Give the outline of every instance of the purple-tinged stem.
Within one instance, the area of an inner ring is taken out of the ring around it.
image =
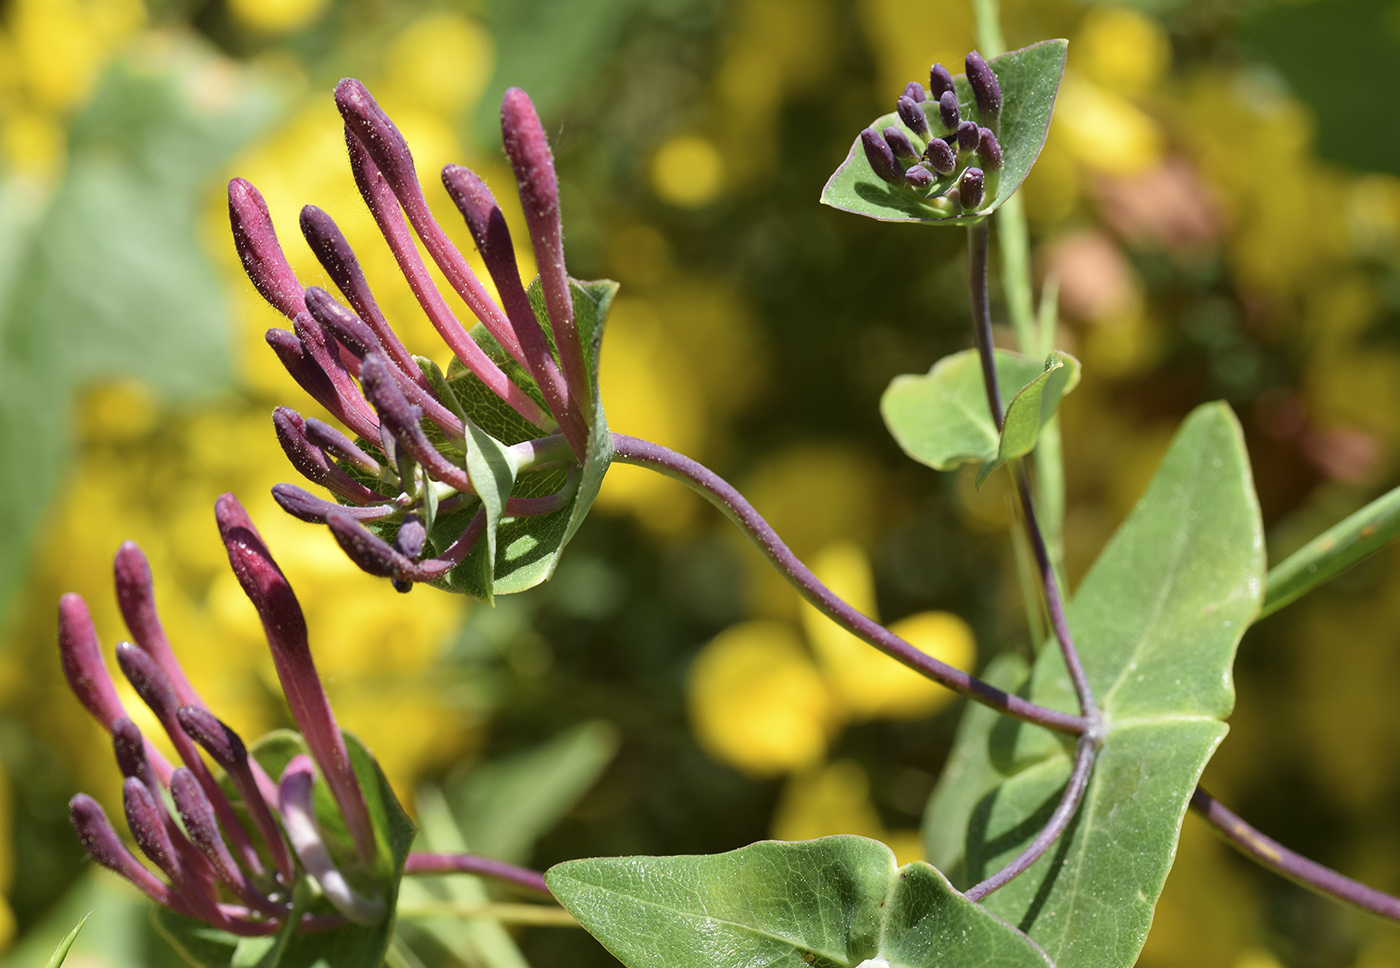
[[[968,890],[965,896],[974,901],[979,901],[1008,883],[1027,869],[1046,852],[1068,827],[1085,793],[1100,744],[1088,735],[1082,735],[1078,742],[1073,767],[1061,800],[1046,825],[1029,845],[1011,862],[988,878]]]
[[[371,353],[365,359],[361,373],[362,386],[366,395],[377,411],[382,424],[414,459],[426,468],[430,476],[464,493],[476,493],[466,470],[447,458],[432,445],[421,425],[421,409],[408,401],[397,382],[393,379],[390,365],[377,353]],[[412,482],[406,481],[401,483],[406,491],[411,489]]]
[[[316,821],[312,799],[314,769],[311,759],[302,753],[291,759],[279,782],[280,809],[287,835],[302,865],[317,882],[328,900],[350,921],[362,924],[376,923],[385,912],[382,900],[364,898],[351,887],[333,861],[322,838]]]
[[[1335,898],[1392,921],[1400,921],[1400,899],[1358,882],[1293,851],[1259,831],[1217,801],[1198,786],[1191,799],[1190,807],[1204,818],[1226,842],[1265,867],[1310,890]]]
[[[328,511],[325,520],[337,542],[352,561],[368,574],[409,582],[430,582],[443,578],[464,559],[484,532],[485,513],[479,510],[456,540],[436,558],[416,562],[382,539],[370,532],[349,516],[335,511]]]
[[[378,429],[361,415],[357,408],[349,408],[340,397],[334,384],[296,333],[274,328],[267,331],[264,337],[285,368],[299,386],[344,424],[358,434],[369,439],[378,439]]]
[[[146,556],[134,542],[128,541],[122,544],[114,559],[114,573],[118,604],[124,620],[136,643],[155,660],[173,687],[182,704],[204,705],[173,653],[155,607],[152,575]]]
[[[421,853],[409,853],[405,863],[404,876],[417,875],[468,874],[502,880],[545,895],[551,895],[543,874],[530,869],[475,855],[465,854]]]
[[[311,482],[323,486],[346,500],[362,506],[375,504],[390,500],[388,496],[375,492],[353,478],[335,463],[306,435],[306,422],[299,413],[287,407],[276,407],[273,412],[274,429],[280,444],[293,467]]]
[[[280,482],[272,488],[272,495],[280,507],[292,516],[309,523],[320,524],[325,522],[325,515],[332,511],[342,511],[357,521],[378,520],[394,515],[397,510],[393,505],[387,504],[364,507],[349,507],[316,496],[294,485]]]
[[[522,283],[511,237],[503,214],[485,183],[473,172],[462,166],[448,165],[441,174],[444,186],[464,218],[501,298],[505,310],[521,342],[529,370],[577,457],[582,461],[586,448],[587,428],[580,408],[585,399],[573,391],[557,366]]]
[[[305,619],[292,589],[242,506],[232,494],[225,494],[216,501],[216,516],[232,569],[261,618],[283,690],[292,712],[353,837],[361,861],[369,865],[376,853],[375,837],[363,795],[311,656]]]
[[[308,311],[298,315],[294,321],[294,332],[311,358],[330,380],[345,416],[349,418],[346,425],[362,436],[372,440],[377,434],[377,426],[371,409],[361,396],[351,374],[341,359],[338,342],[332,339]]]
[[[237,791],[255,826],[267,847],[285,885],[291,885],[294,873],[290,855],[270,808],[278,802],[277,787],[257,763],[248,756],[245,745],[237,733],[204,708],[186,705],[178,710],[177,718],[183,730],[197,742],[226,773]]]
[[[179,701],[173,689],[151,657],[138,648],[127,643],[119,643],[117,650],[118,664],[141,699],[152,711],[167,733],[185,765],[192,771],[212,803],[224,828],[243,862],[255,873],[262,873],[261,861],[230,803],[202,760],[194,743],[181,727],[178,719]]]
[[[287,260],[279,243],[264,199],[251,183],[241,178],[234,178],[228,184],[228,207],[235,246],[248,277],[266,301],[290,320],[305,310],[301,286]]]
[[[505,92],[500,110],[504,149],[512,164],[532,244],[555,343],[571,399],[579,411],[591,392],[581,343],[577,330],[565,261],[558,186],[552,155],[543,127],[531,100],[521,89],[512,87]]]
[[[381,465],[347,436],[327,423],[314,418],[306,418],[303,424],[303,429],[308,440],[331,456],[355,466],[367,474],[377,476],[383,471]]]
[[[287,911],[255,888],[238,866],[219,831],[213,807],[195,778],[186,768],[180,768],[173,773],[170,788],[173,802],[191,842],[201,851],[221,880],[240,898],[251,907],[273,917],[283,916]]]
[[[717,507],[742,532],[805,599],[832,620],[887,655],[952,690],[1013,717],[1071,735],[1082,735],[1090,724],[1082,717],[1040,706],[996,688],[971,675],[930,656],[850,606],[831,591],[793,553],[771,527],[733,486],[699,463],[658,444],[614,432],[614,459],[619,462],[644,466],[686,484]]]
[[[58,638],[61,663],[70,688],[83,706],[103,728],[110,733],[116,721],[127,717],[101,654],[100,647],[86,603],[78,594],[68,593],[61,597],[59,606]],[[174,767],[147,739],[146,756],[160,783],[167,783]]]

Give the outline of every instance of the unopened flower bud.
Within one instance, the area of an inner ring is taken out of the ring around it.
[[[930,69],[930,80],[928,92],[928,99],[938,101],[945,92],[955,90],[953,78],[950,72],[940,63],[934,63]]]
[[[112,739],[116,760],[123,777],[136,777],[148,786],[152,785],[144,738],[139,729],[130,718],[122,717],[112,723]]]
[[[903,166],[914,163],[920,156],[919,152],[902,128],[895,126],[889,126],[884,129],[883,136],[898,163]]]
[[[984,174],[979,168],[970,167],[963,172],[959,182],[959,197],[962,205],[965,209],[972,210],[979,208],[984,198]]]
[[[957,126],[957,140],[960,151],[971,152],[976,150],[980,140],[979,129],[975,122],[964,120]]]
[[[943,93],[940,98],[939,103],[940,119],[946,131],[951,132],[956,131],[960,123],[960,110],[958,101],[955,91],[950,90]]]
[[[405,188],[417,185],[417,177],[411,152],[399,131],[361,82],[352,78],[345,78],[337,85],[335,93],[336,104],[346,124],[347,129],[363,146],[396,195]]]
[[[1002,93],[994,72],[978,52],[974,50],[967,54],[965,64],[967,77],[983,120],[995,120],[999,115],[1002,105]]]
[[[304,309],[301,296],[302,289],[281,248],[264,199],[251,183],[241,178],[234,178],[228,184],[228,208],[235,246],[247,275],[263,298],[278,311],[291,318]]]
[[[380,348],[378,340],[370,327],[357,315],[339,302],[324,289],[313,286],[307,288],[304,293],[307,310],[315,320],[353,355],[361,360],[369,352]]]
[[[903,92],[904,96],[909,97],[917,103],[922,103],[928,99],[924,87],[917,81],[910,81]]]
[[[58,632],[61,664],[71,689],[85,708],[105,728],[110,729],[112,722],[126,716],[102,657],[94,626],[85,601],[77,594],[69,593],[60,598]]]
[[[883,136],[873,128],[867,128],[861,132],[861,140],[868,163],[876,175],[886,182],[897,183],[902,177],[891,148]]]
[[[301,488],[287,483],[279,483],[271,489],[274,500],[283,510],[302,521],[315,524],[324,524],[329,511],[343,511],[356,520],[376,520],[393,516],[397,510],[392,504],[374,505],[366,507],[345,506],[313,495]]]
[[[426,543],[427,533],[420,515],[411,513],[406,515],[396,536],[394,544],[398,550],[412,559],[418,558],[421,554]]]
[[[929,162],[937,173],[945,175],[952,173],[956,167],[956,157],[950,146],[944,140],[935,138],[930,142],[926,151]]]
[[[927,169],[920,165],[916,165],[907,170],[905,174],[906,183],[911,187],[921,192],[930,189],[935,181],[934,175]]]
[[[980,167],[988,173],[999,171],[1004,165],[1003,152],[995,135],[989,128],[983,127],[979,129],[979,142],[977,148],[977,156]]]
[[[920,104],[907,96],[901,96],[897,101],[897,111],[898,115],[905,125],[921,138],[928,138],[930,134],[927,118]]]

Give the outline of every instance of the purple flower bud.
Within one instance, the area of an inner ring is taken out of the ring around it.
[[[936,172],[943,175],[950,174],[956,167],[956,157],[950,146],[944,140],[936,138],[929,142],[926,153],[929,161]]]
[[[302,428],[310,442],[333,456],[351,463],[368,474],[377,475],[382,471],[379,463],[339,430],[324,422],[314,418],[306,418]]]
[[[920,104],[906,96],[901,96],[897,101],[897,113],[903,123],[921,138],[928,138],[930,133],[926,116]]]
[[[890,148],[896,161],[902,166],[913,163],[919,159],[920,154],[902,128],[895,126],[888,126],[883,131],[883,136]]]
[[[379,920],[385,910],[382,901],[363,897],[351,887],[333,861],[322,838],[316,819],[312,799],[314,776],[311,759],[303,754],[293,757],[279,781],[280,806],[287,835],[298,857],[309,874],[316,880],[325,896],[347,919],[359,924],[372,924]]]
[[[963,173],[959,181],[959,199],[964,209],[975,210],[981,206],[984,196],[984,174],[979,168],[969,167]]]
[[[156,611],[151,573],[146,556],[135,543],[128,541],[120,547],[114,559],[114,573],[118,604],[124,620],[136,643],[156,661],[183,703],[202,703],[174,655]]]
[[[143,650],[127,642],[117,644],[116,653],[119,666],[137,694],[162,722],[174,722],[176,713],[181,704],[169,682],[153,659]]]
[[[973,91],[978,108],[984,121],[994,121],[998,116],[1002,106],[1002,93],[994,72],[978,52],[974,50],[967,54],[965,63],[967,79]],[[964,198],[964,206],[968,204]]]
[[[977,149],[977,157],[981,168],[987,172],[997,172],[1003,167],[1004,162],[1002,150],[994,133],[986,127],[981,127],[979,131],[979,141]]]
[[[334,388],[334,408],[327,408],[359,435],[373,439],[378,429],[372,412],[360,394],[334,340],[308,311],[297,315],[293,323],[295,335],[301,340],[304,354],[309,356],[326,376]]]
[[[315,320],[357,358],[362,359],[367,352],[381,349],[379,342],[372,329],[357,315],[337,301],[324,289],[313,286],[307,288],[304,293],[307,310]]]
[[[325,515],[331,510],[339,510],[356,520],[377,520],[393,516],[398,510],[391,504],[363,507],[345,506],[316,496],[294,485],[280,482],[270,490],[274,499],[283,510],[295,517],[308,523],[319,524],[325,523]]]
[[[304,310],[301,294],[302,288],[285,257],[279,243],[264,199],[252,184],[241,178],[234,178],[228,184],[228,209],[236,248],[248,277],[266,301],[289,319]]]
[[[404,519],[396,536],[394,544],[395,548],[411,559],[416,559],[421,555],[427,539],[427,533],[420,515],[409,513]]]
[[[861,132],[861,140],[867,160],[874,173],[884,181],[895,184],[902,178],[902,173],[897,166],[892,149],[883,136],[873,128],[867,128]]]
[[[979,127],[973,122],[964,120],[957,126],[957,140],[960,151],[969,152],[975,151],[980,141]]]
[[[279,407],[273,411],[273,421],[277,437],[292,465],[312,482],[326,487],[346,500],[361,505],[380,503],[386,499],[349,476],[343,469],[331,462],[323,451],[307,438],[304,419],[291,408]]]
[[[920,104],[928,99],[923,86],[917,81],[910,81],[904,90],[903,95]]]
[[[365,572],[374,576],[405,580],[413,571],[413,561],[386,541],[370,532],[349,516],[335,511],[328,511],[325,516],[326,522],[336,540],[348,557]]]
[[[938,101],[945,92],[955,90],[953,78],[949,71],[940,63],[934,63],[930,69],[930,80],[928,92],[928,99]]]
[[[934,185],[935,177],[929,170],[920,165],[916,165],[907,170],[905,174],[906,181],[909,186],[921,192],[926,191]]]
[[[91,797],[85,794],[78,794],[69,801],[70,820],[86,852],[100,865],[126,878],[156,902],[185,913],[193,914],[188,905],[135,858],[122,842],[100,805]]]
[[[335,101],[348,129],[364,147],[396,195],[410,185],[415,191],[418,182],[411,152],[399,131],[360,81],[345,77],[335,88]]]
[[[144,737],[131,719],[123,716],[112,723],[112,739],[115,755],[120,771],[124,777],[135,777],[153,789],[155,782],[150,770]]]
[[[219,879],[231,888],[240,898],[254,907],[274,917],[286,913],[285,909],[269,900],[265,895],[253,888],[241,871],[220,833],[212,805],[192,773],[181,767],[172,776],[170,789],[173,802],[191,842],[212,866]]]
[[[91,617],[84,600],[76,594],[69,593],[62,596],[59,606],[58,636],[61,664],[71,689],[88,712],[105,728],[110,730],[113,722],[126,715],[101,655],[100,648]]]
[[[391,375],[388,365],[378,353],[370,353],[365,359],[361,374],[361,384],[366,395],[379,413],[383,426],[416,461],[424,466],[432,477],[464,492],[475,493],[466,471],[442,455],[427,437],[421,426],[422,412],[418,406],[410,403],[401,388]],[[406,490],[410,482],[402,482]]]
[[[960,123],[960,112],[958,100],[955,91],[945,91],[939,100],[940,119],[945,130],[949,132],[955,131]]]

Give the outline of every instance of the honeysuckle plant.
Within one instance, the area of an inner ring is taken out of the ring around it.
[[[994,347],[987,277],[990,218],[996,217],[1007,288],[1030,292],[1022,221],[1012,198],[1043,145],[1067,51],[1054,39],[1009,53],[969,53],[960,76],[938,63],[859,136],[821,195],[827,204],[872,218],[966,228],[974,347],[892,381],[880,404],[888,429],[910,457],[943,472],[967,463],[1011,479],[1028,559],[1034,661],[1002,655],[977,677],[936,660],[839,598],[812,573],[734,487],[687,456],[606,427],[597,379],[602,330],[615,285],[567,276],[556,176],[541,125],[524,93],[507,91],[501,121],[540,275],[525,287],[501,210],[478,177],[453,165],[442,173],[501,298],[494,302],[429,212],[407,144],[361,84],[347,79],[336,89],[355,181],[420,304],[453,354],[446,371],[403,348],[330,216],[308,206],[300,227],[342,299],[295,279],[255,188],[235,179],[228,194],[235,241],[252,283],[294,326],[267,335],[289,372],[344,428],[278,408],[273,423],[292,464],[330,497],[282,484],[273,493],[288,513],[327,526],[357,565],[405,590],[421,582],[490,599],[547,580],[612,461],[642,466],[685,483],[714,504],[815,609],[877,650],[970,699],[946,771],[929,802],[923,831],[928,860],[899,866],[883,843],[847,835],[800,843],[763,842],[713,856],[580,858],[539,873],[462,854],[409,854],[412,829],[367,750],[339,731],[317,678],[300,609],[256,530],[231,495],[215,509],[230,562],[261,617],[299,734],[277,733],[248,748],[201,703],[160,632],[145,562],[131,545],[117,553],[118,597],[134,643],[117,646],[118,665],[172,741],[183,765],[174,768],[140,734],[115,695],[81,599],[63,599],[59,649],[76,695],[113,737],[130,833],[161,876],[141,865],[91,798],[74,798],[73,821],[88,851],[161,904],[160,923],[193,963],[379,965],[392,930],[399,879],[406,874],[460,872],[491,876],[552,896],[628,968],[771,965],[885,968],[998,964],[1128,968],[1141,950],[1189,808],[1265,867],[1383,917],[1400,921],[1400,901],[1306,859],[1264,836],[1197,786],[1204,766],[1226,733],[1235,649],[1250,624],[1318,586],[1400,533],[1400,494],[1387,495],[1267,572],[1258,504],[1238,421],[1223,402],[1201,405],[1182,424],[1147,491],[1068,601],[1060,574],[1057,405],[1079,380],[1079,361],[1054,348],[1054,305],[1015,323],[1019,352]],[[415,236],[476,319],[468,329],[426,274]],[[980,3],[984,40],[999,36]]]

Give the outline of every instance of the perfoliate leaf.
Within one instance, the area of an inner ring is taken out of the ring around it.
[[[837,836],[799,843],[761,842],[725,854],[702,856],[598,858],[572,861],[552,867],[545,876],[554,895],[626,968],[807,968],[854,968],[867,962],[892,968],[957,968],[989,965],[1046,968],[1049,960],[1019,931],[954,890],[940,872],[920,861],[897,869],[892,851],[880,842],[854,836]]]
[[[507,447],[484,431],[468,418],[466,422],[467,444],[466,469],[485,516],[485,531],[478,543],[485,543],[483,553],[473,557],[452,573],[452,581],[488,603],[493,601],[494,567],[497,556],[498,534],[503,514],[517,475],[517,467]]]
[[[995,364],[1003,399],[1011,398],[1006,412],[1005,433],[998,434],[988,404],[977,350],[966,350],[940,359],[927,374],[897,376],[882,395],[880,409],[887,427],[902,449],[913,459],[939,470],[950,470],[965,462],[992,462],[991,466],[1031,451],[1042,426],[1053,416],[1060,399],[1079,382],[1079,362],[1067,354],[1056,352],[1046,361],[1033,360],[1005,350],[995,350]]]
[[[1182,818],[1201,772],[1224,733],[1234,699],[1231,669],[1238,640],[1258,609],[1263,585],[1262,527],[1242,435],[1234,416],[1222,403],[1199,407],[1184,422],[1147,492],[1089,572],[1068,611],[1069,623],[1092,689],[1105,714],[1106,737],[1080,810],[1061,840],[1028,871],[984,900],[987,908],[1028,931],[1060,968],[1126,968],[1135,962],[1174,855]],[[926,820],[929,827],[964,828],[962,862],[967,886],[989,876],[1020,852],[1042,827],[1057,804],[1070,769],[1072,740],[1017,721],[1003,718],[992,726],[975,710],[960,742],[988,736],[985,757],[965,753],[970,767],[939,787]],[[1036,703],[1067,711],[1078,709],[1059,649],[1048,642],[1034,665],[1027,694]],[[940,858],[953,869],[958,865],[945,833],[939,836]],[[966,803],[977,788],[987,791],[968,815]]]
[[[994,130],[1003,150],[1004,164],[992,192],[989,172],[988,201],[973,213],[943,213],[910,190],[888,184],[871,169],[858,136],[847,157],[825,184],[820,202],[845,211],[887,221],[965,224],[992,213],[1016,191],[1038,157],[1046,136],[1066,58],[1067,40],[1048,40],[989,60],[1004,96],[1000,118],[990,125],[984,118],[978,123]],[[977,119],[976,101],[964,76],[954,78],[962,117]],[[871,125],[878,131],[894,125],[913,135],[894,112],[877,118]],[[939,107],[928,101],[923,107],[936,119]]]

